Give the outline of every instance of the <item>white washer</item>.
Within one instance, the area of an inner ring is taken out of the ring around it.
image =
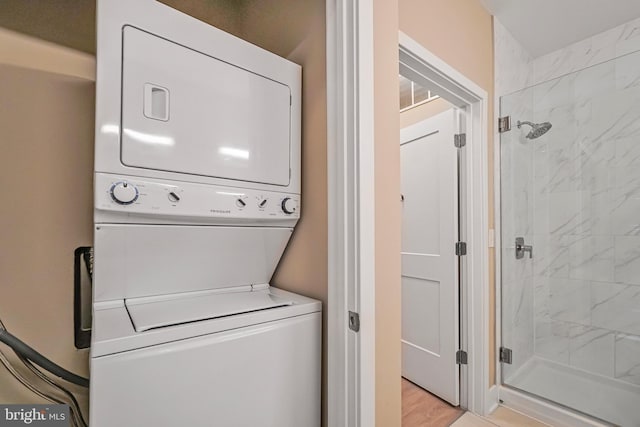
[[[152,0],[98,0],[98,53],[97,62],[93,324],[91,354],[90,423],[92,427],[139,426],[215,426],[314,427],[320,425],[321,302],[271,287],[269,282],[300,216],[300,147],[301,71],[300,67]]]
[[[292,305],[224,317],[137,332],[131,321],[172,322],[178,314],[187,317],[197,311],[201,302],[195,299],[157,301],[136,306],[144,310],[138,317],[131,317],[124,304],[105,305],[95,310],[91,366],[91,426],[307,426],[320,426],[320,303],[301,296],[271,288],[201,296],[220,312],[236,310],[240,307],[282,301]],[[248,301],[233,301],[244,297]],[[181,306],[175,311],[171,305]]]

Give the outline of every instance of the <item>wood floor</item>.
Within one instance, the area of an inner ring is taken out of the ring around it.
[[[462,409],[452,406],[403,378],[402,379],[402,427],[420,427],[424,426],[433,427],[448,427],[465,412]]]

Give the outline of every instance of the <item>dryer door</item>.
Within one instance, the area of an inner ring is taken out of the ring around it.
[[[121,162],[126,166],[249,182],[286,186],[290,183],[291,89],[286,85],[130,26],[125,26],[123,32],[122,106],[121,139]]]

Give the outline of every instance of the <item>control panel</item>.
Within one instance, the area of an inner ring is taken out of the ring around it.
[[[191,183],[160,180],[149,180],[98,173],[96,177],[96,208],[100,210],[155,215],[195,217],[249,219],[299,219],[299,194],[294,194]]]

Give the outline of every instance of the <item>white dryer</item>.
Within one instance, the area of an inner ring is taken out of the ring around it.
[[[97,62],[93,326],[91,354],[90,419],[91,427],[152,426],[215,426],[316,427],[320,423],[321,302],[271,287],[269,282],[300,216],[300,149],[301,67],[152,0],[98,0],[98,51]]]

